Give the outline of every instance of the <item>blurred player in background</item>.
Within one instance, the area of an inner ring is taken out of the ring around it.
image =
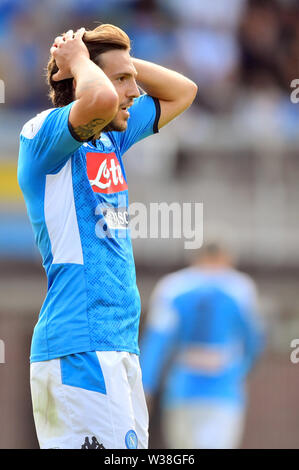
[[[203,247],[192,266],[166,276],[157,285],[152,296],[147,322],[141,345],[141,363],[144,387],[151,412],[154,395],[164,381],[162,405],[163,413],[162,425],[166,442],[169,448],[236,448],[240,445],[244,424],[246,405],[245,379],[261,351],[263,334],[258,316],[256,288],[252,280],[246,275],[233,268],[231,256],[220,244],[211,243]]]
[[[124,31],[112,25],[102,24],[90,32],[82,28],[75,33],[71,30],[55,39],[48,65],[48,80],[53,108],[43,111],[25,124],[21,132],[18,171],[18,178],[48,278],[48,291],[34,330],[31,352],[31,387],[34,417],[40,448],[146,448],[148,440],[148,416],[142,386],[139,362],[138,334],[140,311],[140,300],[135,277],[135,268],[128,226],[128,193],[122,155],[135,143],[154,133],[189,107],[196,96],[197,86],[186,77],[162,67],[130,56],[130,40]],[[136,80],[145,93],[140,96]]]

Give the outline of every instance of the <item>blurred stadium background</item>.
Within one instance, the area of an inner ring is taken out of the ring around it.
[[[180,71],[194,80],[200,86],[197,101],[187,113],[161,131],[160,136],[136,145],[127,155],[126,166],[130,189],[131,202],[204,202],[204,237],[224,237],[236,254],[241,269],[253,276],[259,288],[262,315],[266,323],[268,340],[267,350],[249,378],[250,400],[243,448],[299,448],[299,366],[290,361],[290,340],[299,337],[299,222],[298,211],[299,189],[299,105],[291,102],[291,81],[299,77],[299,8],[297,0],[108,0],[0,0],[0,78],[5,83],[5,102],[0,105],[0,337],[5,343],[5,364],[0,364],[0,448],[37,448],[29,390],[29,353],[31,336],[46,289],[46,279],[36,250],[16,177],[19,133],[25,121],[41,110],[51,107],[47,94],[44,71],[53,39],[62,32],[82,26],[93,29],[97,22],[113,23],[123,28],[132,38],[134,55]],[[185,265],[193,253],[183,249],[183,240],[143,240],[134,240],[138,284],[142,300],[141,332],[146,316],[149,296],[157,280],[164,274]],[[164,448],[160,426],[158,402],[151,426],[151,447]]]

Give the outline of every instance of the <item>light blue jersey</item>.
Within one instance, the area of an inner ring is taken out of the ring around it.
[[[26,123],[21,132],[18,168],[18,181],[23,193],[36,242],[43,259],[43,263],[48,279],[48,289],[33,336],[31,352],[31,362],[42,361],[77,353],[97,350],[122,351],[138,354],[138,334],[140,311],[140,299],[136,283],[135,268],[128,223],[128,190],[122,156],[133,144],[158,131],[158,122],[160,110],[159,101],[145,94],[134,100],[126,132],[103,132],[95,147],[91,142],[80,142],[73,137],[68,124],[69,113],[73,103],[61,108],[56,108],[44,111]]]
[[[164,390],[164,406],[171,406],[197,400],[211,400],[244,406],[246,398],[244,387],[244,379],[262,348],[262,331],[257,311],[255,286],[249,277],[233,269],[209,271],[198,268],[188,268],[167,276],[158,284],[153,295],[147,323],[141,344],[141,363],[145,393],[153,393],[157,391],[167,363],[169,363]]]

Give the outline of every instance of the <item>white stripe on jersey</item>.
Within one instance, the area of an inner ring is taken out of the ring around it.
[[[46,176],[46,182],[44,206],[45,220],[51,244],[53,259],[53,263],[66,263],[83,264],[83,256],[80,235],[78,225],[73,192],[71,159],[69,159],[62,169],[56,174]]]

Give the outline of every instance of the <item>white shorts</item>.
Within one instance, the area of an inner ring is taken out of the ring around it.
[[[245,416],[243,407],[209,401],[195,401],[164,410],[163,417],[163,429],[165,438],[170,449],[234,449],[239,448],[243,435]]]
[[[95,448],[102,449],[131,449],[135,448],[142,449],[148,447],[148,414],[142,384],[141,372],[138,355],[125,352],[101,351],[75,354],[52,360],[32,363],[30,367],[31,377],[31,391],[35,424],[40,448],[83,449]]]

